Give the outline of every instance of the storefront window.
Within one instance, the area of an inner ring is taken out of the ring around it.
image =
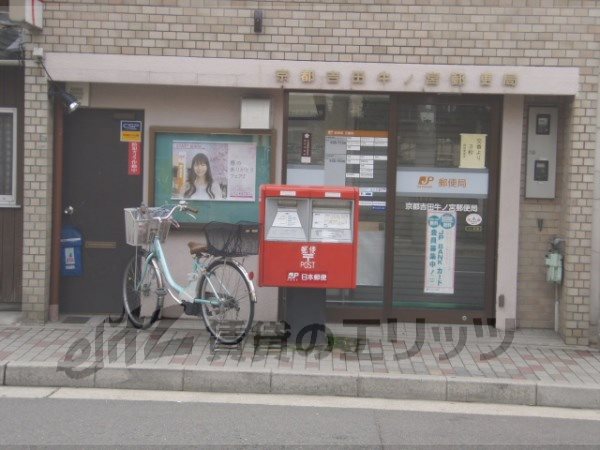
[[[483,105],[401,103],[398,112],[396,204],[394,235],[393,307],[424,309],[455,309],[480,310],[484,308],[486,279],[486,256],[490,249],[485,245],[488,228],[491,224],[488,207],[491,153],[490,148],[491,107]]]
[[[384,299],[384,265],[387,163],[388,147],[389,96],[384,95],[324,94],[289,93],[288,109],[287,148],[287,167],[286,178],[287,184],[315,185],[355,186],[360,188],[358,288],[353,290],[327,290],[328,305],[367,306],[382,307]]]
[[[354,290],[328,290],[328,305],[368,308],[401,317],[413,311],[483,311],[486,315],[492,288],[496,214],[495,194],[490,191],[496,182],[497,107],[495,100],[471,100],[467,97],[436,97],[405,95],[382,95],[290,93],[288,107],[286,183],[290,184],[352,186],[360,187],[360,207],[358,285]],[[395,107],[396,123],[389,127],[390,110]],[[388,137],[394,144],[395,156],[389,153]],[[392,232],[386,234],[386,223],[394,224]],[[388,186],[388,181],[395,176],[396,184]],[[392,206],[387,202],[388,198],[396,198]],[[396,161],[389,166],[388,159]]]

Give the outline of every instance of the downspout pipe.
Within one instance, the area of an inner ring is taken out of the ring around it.
[[[53,106],[54,110],[53,139],[53,192],[51,246],[51,287],[49,305],[49,321],[54,322],[59,320],[60,266],[60,232],[62,225],[62,190],[63,168],[63,146],[64,124],[64,109],[62,101],[58,96],[54,96]]]

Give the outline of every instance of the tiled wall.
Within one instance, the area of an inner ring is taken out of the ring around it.
[[[566,127],[560,156],[564,169],[558,182],[559,197],[554,203],[523,200],[519,290],[519,319],[522,326],[551,326],[554,294],[541,280],[537,265],[549,235],[555,232],[567,238],[566,276],[563,290],[563,333],[567,342],[585,344],[588,338],[592,200],[600,25],[600,6],[596,0],[407,0],[403,1],[351,0],[298,1],[104,0],[65,1],[47,0],[45,4],[45,27],[42,34],[33,36],[33,42],[49,52],[67,52],[140,55],[394,63],[578,67],[580,71],[580,92],[569,107],[560,109]],[[50,189],[49,162],[46,143],[47,103],[31,96],[44,96],[45,80],[34,66],[29,65],[27,78],[26,135],[25,228],[24,306],[32,319],[43,320],[43,281],[37,271],[47,268],[48,255],[40,255],[41,244],[48,242],[50,211],[48,190],[39,199],[37,186]],[[258,7],[263,10],[263,33],[253,33],[253,13]],[[538,233],[536,218],[545,218],[545,229]],[[33,170],[43,170],[36,181]]]

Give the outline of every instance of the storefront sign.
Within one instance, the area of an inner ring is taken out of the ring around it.
[[[486,169],[482,170],[462,170],[458,169],[452,170],[439,170],[428,168],[399,168],[397,172],[396,192],[401,195],[406,196],[431,197],[457,197],[486,198],[488,191],[488,172]]]
[[[460,168],[474,168],[481,169],[485,167],[486,141],[486,134],[469,134],[461,133],[460,156]]]
[[[142,151],[140,142],[129,142],[128,147],[128,175],[141,175],[141,157]]]
[[[440,203],[433,203],[411,202],[406,202],[404,206],[404,210],[425,211],[445,211],[468,212],[477,212],[479,208],[478,204],[447,203],[442,204]]]
[[[142,121],[128,121],[122,120],[120,123],[120,142],[142,142]]]
[[[457,218],[456,212],[445,212],[427,211],[426,235],[424,293],[447,294],[454,294],[455,259],[456,235]]]
[[[343,71],[335,70],[316,70],[312,68],[299,69],[299,81],[304,84],[314,84],[320,80],[324,80],[329,84],[336,85],[348,80],[352,85],[362,85],[371,79],[376,79],[379,83],[384,84],[394,81],[402,82],[405,86],[412,83],[417,86],[424,87],[437,87],[443,82],[453,88],[463,88],[467,85],[468,77],[479,80],[480,87],[490,87],[495,79],[502,82],[504,86],[513,88],[517,86],[518,77],[517,73],[504,73],[501,78],[500,74],[490,72],[478,67],[476,71],[464,72],[456,72],[444,73],[432,71],[415,70],[407,76],[405,71],[401,77],[394,77],[390,72],[384,71],[379,72],[360,70]],[[293,80],[291,71],[285,67],[274,70],[276,84],[286,84]]]

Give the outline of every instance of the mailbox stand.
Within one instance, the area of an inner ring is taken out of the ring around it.
[[[325,330],[326,314],[326,289],[320,288],[286,288],[285,297],[285,308],[284,319],[287,325],[290,340],[303,348],[309,348],[314,345],[319,345],[327,343]]]
[[[358,208],[359,190],[353,187],[272,185],[262,185],[261,190],[260,219],[261,226],[259,254],[259,286],[287,287],[285,319],[290,328],[291,338],[295,343],[307,336],[320,336],[318,343],[324,342],[325,334],[313,331],[317,326],[325,331],[325,307],[326,289],[355,288],[358,240]]]

